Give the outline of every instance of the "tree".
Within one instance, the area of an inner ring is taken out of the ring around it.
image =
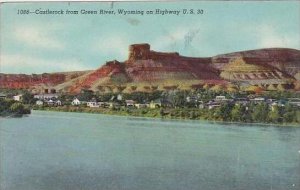
[[[294,112],[287,112],[283,114],[283,121],[287,123],[293,122],[296,121],[296,112],[292,111]]]
[[[94,94],[92,90],[84,90],[86,89],[82,90],[80,94],[78,96],[79,99],[86,101],[88,101],[93,98]]]
[[[244,114],[243,111],[242,106],[240,104],[236,104],[238,105],[235,105],[231,111],[231,120],[234,121],[242,121],[243,115]]]
[[[283,115],[282,113],[283,118],[283,122],[295,122],[297,119],[296,110],[294,109],[293,108],[289,103],[288,105],[286,105],[283,111]]]
[[[221,108],[220,106],[216,115],[220,117],[223,121],[227,121],[231,120],[231,111],[233,107],[233,105],[229,103],[225,103],[221,105]]]
[[[260,103],[256,105],[252,105],[252,111],[253,109],[252,117],[253,121],[258,122],[265,122],[268,117],[268,115],[269,109],[267,104],[265,103]]]
[[[22,96],[22,102],[26,104],[33,104],[35,102],[34,97],[32,94],[26,91]]]
[[[280,117],[279,110],[278,106],[273,106],[271,110],[269,111],[268,116],[268,121],[271,122],[275,123],[279,122]]]
[[[30,110],[24,107],[24,105],[18,102],[15,102],[17,103],[13,103],[10,107],[10,109],[9,107],[10,112],[18,114],[29,114],[30,112]]]

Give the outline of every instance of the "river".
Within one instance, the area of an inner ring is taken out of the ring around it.
[[[97,114],[33,111],[31,115],[20,118],[0,118],[0,125],[0,190],[7,190],[201,190],[279,190],[300,189],[300,128],[215,123],[203,121],[178,121],[144,118],[114,116]]]

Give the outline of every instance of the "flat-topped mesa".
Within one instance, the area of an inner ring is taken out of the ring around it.
[[[210,63],[212,59],[208,58],[196,58],[180,56],[178,52],[158,52],[150,50],[150,45],[146,43],[144,44],[133,44],[129,46],[129,55],[128,57],[127,64],[131,64],[139,60],[150,60],[150,59],[155,61],[168,62],[168,63],[172,62],[174,63],[183,62],[196,63],[194,62],[206,63]]]

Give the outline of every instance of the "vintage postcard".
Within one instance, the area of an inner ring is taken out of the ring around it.
[[[152,1],[70,2],[0,2],[0,190],[242,190],[300,190],[300,1]]]

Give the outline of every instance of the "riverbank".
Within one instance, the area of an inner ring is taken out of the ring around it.
[[[156,109],[144,108],[140,109],[128,108],[120,108],[116,109],[100,108],[78,107],[74,106],[62,106],[60,107],[34,107],[33,111],[34,110],[46,111],[67,112],[87,113],[100,114],[114,115],[123,116],[129,116],[147,118],[156,118],[176,120],[198,120],[214,122],[220,123],[235,124],[246,124],[253,125],[251,124],[268,126],[270,125],[274,126],[274,125],[283,127],[287,126],[296,127],[300,127],[299,122],[289,122],[291,123],[283,122],[279,123],[265,122],[257,122],[253,121],[249,122],[243,121],[229,121],[223,120],[219,118],[215,119],[216,114],[213,114],[211,110],[201,110],[194,108],[186,108],[182,109],[178,108],[170,108],[164,109],[166,108]]]

